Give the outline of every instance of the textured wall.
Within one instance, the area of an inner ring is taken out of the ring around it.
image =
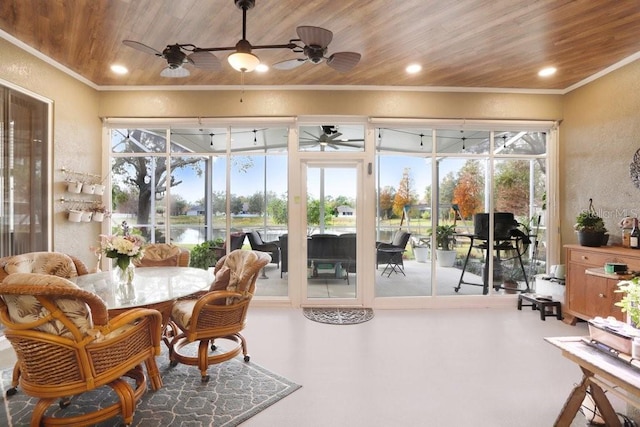
[[[282,91],[266,90],[246,91],[240,103],[240,90],[208,91],[110,91],[101,93],[100,117],[240,117],[263,116],[333,115],[416,118],[496,119],[560,120],[562,111],[560,95],[507,94],[499,93],[462,93],[387,91]]]
[[[54,196],[53,234],[53,250],[75,254],[91,267],[95,262],[88,248],[95,243],[100,232],[99,223],[71,223],[67,221],[66,209],[70,205],[57,202],[62,196],[74,197],[65,193],[64,174],[60,171],[63,166],[84,173],[101,174],[101,122],[98,115],[99,93],[93,89],[0,38],[0,79],[21,87],[54,101],[54,122],[53,177],[52,189]]]
[[[640,214],[640,189],[636,188],[630,180],[629,167],[635,153],[640,147],[640,61],[636,61],[564,96],[564,119],[560,128],[560,207],[562,244],[577,243],[577,237],[572,228],[578,213],[588,207],[589,198],[593,199],[595,207],[601,214],[611,234],[610,243],[621,243],[620,233],[617,224],[623,216]]]

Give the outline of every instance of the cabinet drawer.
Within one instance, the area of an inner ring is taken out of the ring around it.
[[[569,253],[569,262],[574,262],[583,264],[591,266],[603,267],[606,262],[610,262],[617,258],[609,254],[592,252],[571,250]]]

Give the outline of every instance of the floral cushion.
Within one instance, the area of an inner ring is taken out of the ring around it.
[[[226,290],[229,284],[230,279],[231,275],[231,270],[225,265],[220,268],[215,274],[215,281],[211,284],[210,290],[213,291]]]
[[[187,330],[190,325],[190,321],[193,313],[193,309],[198,299],[182,299],[175,302],[172,308],[171,315],[172,320],[183,330]]]
[[[173,267],[178,266],[179,255],[175,255],[167,258],[159,259],[153,259],[149,257],[148,258],[146,254],[142,259],[133,261],[135,266],[140,267],[160,267],[164,266]]]
[[[52,275],[67,278],[77,277],[78,273],[74,261],[67,255],[62,253],[52,252],[33,252],[25,254],[13,256],[6,263],[4,269],[7,274],[24,273],[36,273]]]
[[[144,250],[144,255],[142,259],[133,261],[136,266],[146,266],[150,267],[155,266],[178,266],[179,257],[180,257],[182,249],[178,246],[171,244],[150,244]]]
[[[48,315],[50,311],[43,307],[35,297],[30,295],[4,295],[3,298],[7,304],[10,318],[14,323],[25,324],[30,323]],[[56,301],[58,307],[79,329],[84,335],[93,328],[89,307],[82,301],[71,298],[61,298]],[[8,284],[41,285],[54,285],[77,288],[75,284],[66,279],[51,275],[35,274],[10,274],[2,282]],[[53,320],[34,328],[40,331],[70,338],[74,337],[63,323],[57,320]]]

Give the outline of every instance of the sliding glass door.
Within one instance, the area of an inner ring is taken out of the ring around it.
[[[51,201],[49,197],[50,176],[49,139],[49,107],[47,103],[10,89],[0,87],[0,257],[35,251],[46,251],[50,249],[51,241],[51,228],[50,223]]]

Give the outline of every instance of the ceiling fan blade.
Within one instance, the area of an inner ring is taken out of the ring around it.
[[[319,137],[318,136],[311,133],[305,130],[304,132],[303,130],[303,132],[312,137],[314,141],[319,141]]]
[[[342,133],[338,132],[335,133],[327,136],[329,140],[334,140],[342,136]]]
[[[123,40],[123,44],[130,47],[149,54],[162,57],[162,53],[151,47],[139,42],[131,40]]]
[[[357,65],[361,58],[361,54],[354,52],[340,52],[332,54],[327,60],[326,63],[332,68],[342,73],[347,72]]]
[[[296,68],[306,62],[308,60],[305,58],[299,58],[295,59],[287,60],[273,64],[272,68],[280,70],[290,70]]]
[[[220,70],[221,66],[220,60],[214,55],[212,53],[205,51],[196,51],[189,55],[188,58],[195,67],[207,70]]]
[[[319,46],[325,49],[331,41],[334,34],[330,31],[319,27],[309,26],[298,26],[297,29],[297,33],[299,37],[305,45],[312,46]]]
[[[168,68],[163,69],[161,73],[159,74],[163,77],[172,78],[181,78],[189,76],[190,74],[189,70],[185,68],[181,67],[174,68],[166,67]]]

